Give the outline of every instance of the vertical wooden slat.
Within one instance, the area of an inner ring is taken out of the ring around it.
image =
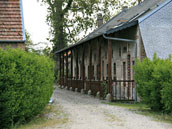
[[[78,60],[79,62],[78,57],[78,48],[76,48],[76,84],[75,88],[78,88],[78,84],[79,76],[79,69]]]
[[[89,78],[90,84],[89,82],[90,86],[89,84],[89,89],[91,89],[91,85],[92,73],[92,47],[90,43],[89,44]]]
[[[112,70],[112,66],[111,68],[112,62],[112,47],[111,42],[112,41],[108,40],[108,93],[110,93],[111,95],[112,91],[112,71],[111,73]]]
[[[71,88],[72,86],[73,82],[72,84],[73,76],[73,50],[71,50]]]
[[[62,84],[64,87],[64,53],[62,53]]]
[[[98,76],[99,86],[99,90],[100,92],[101,81],[100,83],[101,79],[101,47],[100,38],[98,41]]]
[[[68,51],[66,51],[66,85],[68,88]]]
[[[78,50],[76,50],[76,78],[78,81],[79,76],[79,72],[78,69],[79,71],[78,60]]]
[[[127,67],[128,73],[127,71],[128,75],[128,80],[131,80],[131,58],[130,54],[128,54],[127,59],[127,65],[128,69]],[[130,91],[130,86],[131,86],[129,82],[128,85],[128,99],[129,101]]]
[[[82,80],[83,84],[82,85],[82,89],[84,89],[84,85],[85,77],[85,67],[84,63],[85,57],[84,59],[85,55],[85,46],[83,44],[82,48],[83,52],[82,50]]]
[[[60,76],[59,80],[60,79],[59,81],[60,87],[62,83],[60,82],[62,81],[61,76],[62,76],[61,73],[61,52],[59,55],[59,68],[60,72]]]

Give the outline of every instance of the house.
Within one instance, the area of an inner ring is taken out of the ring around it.
[[[11,46],[13,48],[20,48],[25,49],[25,35],[24,24],[23,15],[22,0],[0,0],[0,47],[4,49],[8,46]]]
[[[102,85],[105,80],[107,83],[108,89],[108,93],[107,97],[111,100],[137,100],[136,90],[135,92],[136,86],[134,83],[133,73],[133,66],[136,62],[136,58],[142,60],[146,57],[152,59],[155,51],[159,57],[163,58],[167,58],[169,54],[172,54],[172,12],[171,14],[172,6],[172,0],[145,0],[134,7],[128,9],[126,8],[120,13],[91,33],[86,37],[80,41],[78,43],[63,49],[56,52],[56,55],[58,55],[60,64],[60,85],[72,90],[76,90],[79,92],[91,93],[93,95],[97,95],[104,96],[104,89],[105,89]],[[70,59],[71,64],[68,66],[68,54],[64,56],[69,50],[71,54]]]

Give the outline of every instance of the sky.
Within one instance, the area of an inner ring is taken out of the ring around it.
[[[53,46],[45,39],[49,37],[49,27],[46,22],[47,10],[46,6],[45,5],[41,5],[41,3],[36,0],[23,0],[23,4],[24,18],[25,29],[31,34],[31,38],[33,42],[33,43],[37,44],[39,42],[47,42],[49,47]],[[43,45],[38,45],[42,47],[44,46],[45,48],[45,44],[41,44]],[[129,1],[134,1],[132,0],[126,0]],[[40,1],[42,0],[38,0]],[[122,1],[124,0],[120,0]]]
[[[45,5],[41,5],[40,1],[38,4],[37,0],[23,0],[23,4],[24,18],[25,29],[30,33],[32,41],[35,43],[42,42],[49,42],[45,39],[49,37],[49,27],[46,22],[46,20],[47,10]]]

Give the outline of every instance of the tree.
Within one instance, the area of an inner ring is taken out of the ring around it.
[[[46,3],[48,6],[48,12],[47,21],[48,23],[51,27],[51,33],[53,38],[49,40],[54,44],[53,48],[53,52],[65,47],[66,45],[71,43],[75,43],[85,36],[86,35],[91,31],[96,28],[96,18],[94,17],[97,17],[98,13],[102,13],[105,22],[109,20],[109,19],[120,11],[121,11],[122,7],[125,6],[131,7],[137,3],[136,0],[121,1],[119,0],[42,0],[42,2]]]
[[[26,30],[25,29],[26,43],[25,41],[26,47],[26,51],[31,51],[33,45],[33,41],[31,40],[31,36],[29,32]]]
[[[25,29],[26,40],[25,45],[26,43],[26,51],[35,53],[35,54],[48,56],[48,57],[52,58],[53,56],[51,50],[51,49],[46,42],[43,42],[33,43],[33,41],[32,41],[30,33],[26,30]],[[40,47],[36,49],[37,46],[43,46],[43,48]]]

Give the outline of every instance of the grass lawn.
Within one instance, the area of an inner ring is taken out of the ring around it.
[[[60,106],[48,105],[42,113],[34,118],[29,122],[14,128],[19,129],[38,129],[38,128],[40,129],[44,127],[54,128],[55,126],[59,126],[68,122],[67,114],[65,114]]]
[[[112,102],[110,103],[106,103],[113,106],[117,106],[126,108],[139,114],[152,117],[157,121],[167,122],[168,123],[172,124],[172,114],[164,114],[166,113],[152,111],[147,105],[140,103],[132,103],[116,102]]]

